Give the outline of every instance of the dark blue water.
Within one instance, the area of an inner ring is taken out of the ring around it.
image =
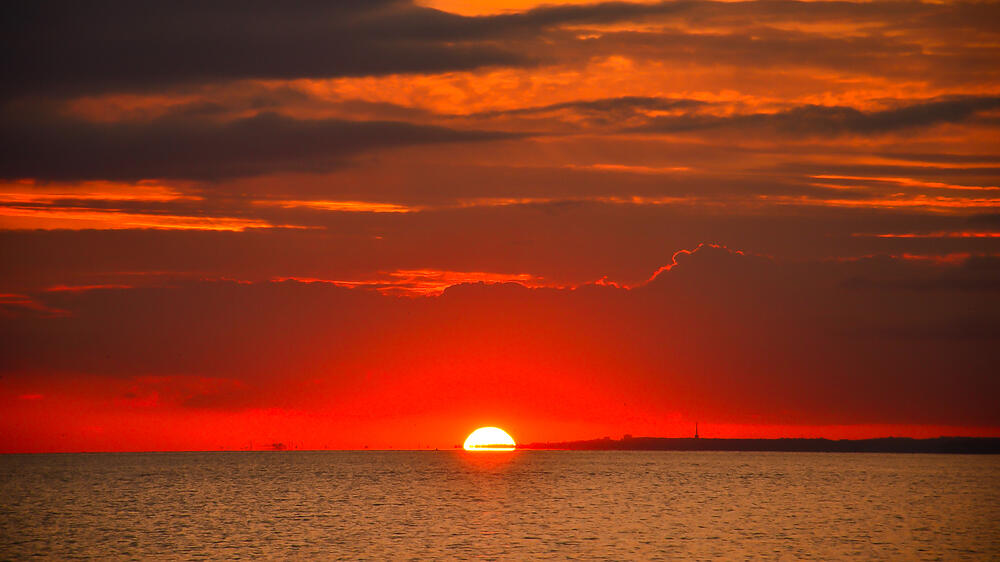
[[[467,453],[450,452],[297,452],[16,455],[0,456],[0,554],[4,558],[225,558],[503,558],[728,559],[752,557],[803,559],[1000,559],[1000,458],[984,456],[769,453],[588,452]]]

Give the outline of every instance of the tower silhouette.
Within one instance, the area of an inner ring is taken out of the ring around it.
[[[699,439],[698,426],[698,422],[696,422],[695,427],[695,432],[694,437],[695,439]]]

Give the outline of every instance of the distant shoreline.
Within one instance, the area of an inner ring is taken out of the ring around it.
[[[538,442],[516,445],[516,450],[525,451],[667,451],[767,452],[898,453],[961,454],[1000,455],[1000,437],[967,437],[955,436],[932,438],[889,437],[868,439],[784,438],[755,439],[633,437],[627,436],[621,439],[608,438],[558,442]],[[449,452],[462,450],[458,444],[454,448],[416,449],[399,448],[381,449],[304,449],[290,448],[153,450],[115,451],[90,450],[70,451],[2,451],[0,456],[39,455],[150,454],[203,453],[274,453],[297,452]]]
[[[984,437],[945,437],[922,439],[895,437],[851,440],[833,440],[822,438],[727,439],[699,438],[626,437],[622,439],[598,439],[577,441],[519,444],[517,448],[523,450],[637,451],[724,451],[771,452],[920,453],[955,454],[1000,454],[1000,438]]]

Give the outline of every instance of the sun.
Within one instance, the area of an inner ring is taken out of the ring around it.
[[[513,438],[502,429],[495,427],[481,427],[472,432],[465,441],[463,446],[466,451],[511,451],[515,450],[516,444]]]

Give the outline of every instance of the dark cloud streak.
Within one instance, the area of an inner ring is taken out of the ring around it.
[[[118,90],[144,90],[182,84],[242,79],[283,79],[465,70],[492,65],[529,65],[525,57],[491,45],[452,44],[458,37],[423,33],[423,28],[449,29],[445,23],[462,18],[392,0],[333,2],[308,1],[275,3],[257,0],[200,2],[193,1],[140,3],[118,0],[96,2],[24,2],[5,4],[2,46],[5,52],[5,94],[30,93],[61,95]]]
[[[8,119],[0,136],[0,176],[8,178],[32,177],[47,180],[178,178],[208,180],[283,171],[327,171],[343,164],[346,158],[363,151],[420,144],[496,140],[518,136],[513,134],[478,131],[464,131],[398,122],[365,121],[359,122],[334,119],[302,120],[264,112],[254,117],[225,122],[171,115],[149,122],[96,123],[51,115],[34,119]]]
[[[530,39],[549,27],[569,23],[618,21],[646,15],[675,12],[688,6],[682,3],[647,5],[615,2],[588,6],[544,7],[522,13],[481,17],[465,17],[423,7],[401,0],[331,2],[305,1],[275,3],[258,0],[242,1],[226,0],[135,3],[125,0],[107,0],[85,3],[53,1],[6,3],[0,44],[6,54],[5,96],[30,93],[69,95],[92,92],[141,90],[221,80],[319,78],[470,70],[490,66],[530,66],[538,61],[527,49],[511,49],[508,39]]]
[[[959,123],[970,119],[980,112],[1000,107],[1000,97],[969,97],[965,98],[936,100],[883,110],[866,112],[851,107],[810,105],[795,107],[773,113],[759,113],[728,116],[700,115],[686,115],[659,117],[651,120],[649,124],[632,129],[631,132],[654,133],[676,133],[725,128],[748,129],[771,129],[780,133],[804,136],[871,135],[890,133],[912,128],[927,127],[944,123]]]

